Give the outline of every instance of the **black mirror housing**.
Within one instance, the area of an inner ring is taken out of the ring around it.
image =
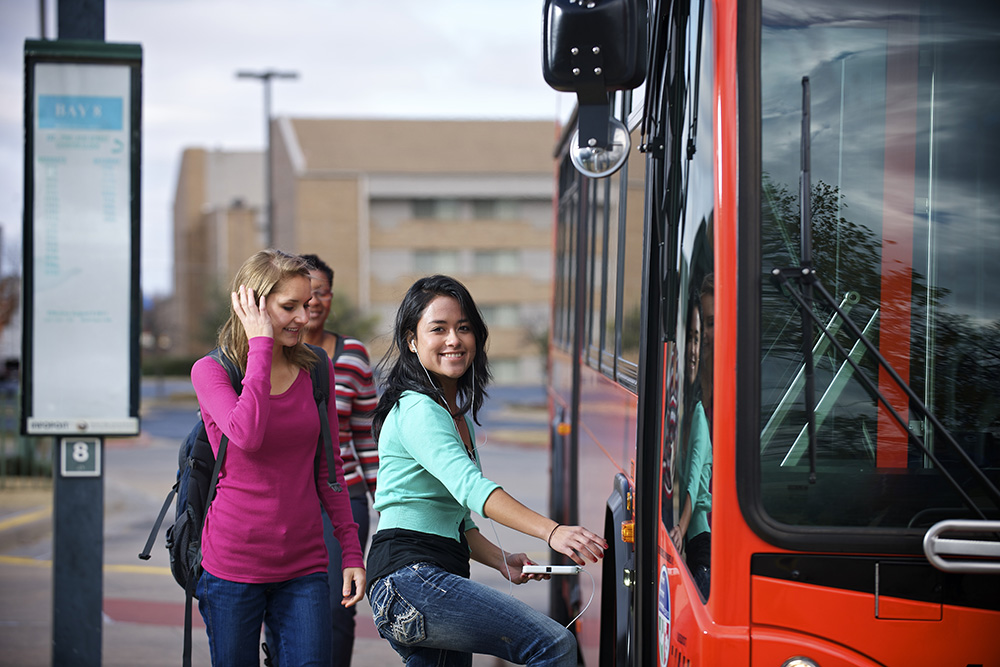
[[[609,103],[609,93],[616,90],[632,89],[642,84],[646,75],[648,9],[646,0],[545,0],[543,23],[543,76],[548,85],[558,91],[576,93],[578,100],[578,148],[603,153],[611,146],[614,122]]]
[[[555,91],[584,93],[600,91],[606,99],[607,91],[632,89],[642,84],[646,73],[648,8],[646,0],[546,0],[544,7],[543,74],[545,80]]]

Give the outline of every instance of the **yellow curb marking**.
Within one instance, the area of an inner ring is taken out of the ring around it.
[[[0,532],[47,518],[51,517],[51,507],[32,511],[0,521]],[[172,575],[170,568],[161,566],[127,565],[104,565],[104,571],[109,572],[140,574]],[[22,557],[0,555],[0,564],[16,565],[36,567],[51,567],[51,560],[44,560]]]
[[[51,561],[31,559],[33,558],[6,556],[0,555],[0,564],[6,564],[39,567],[50,567]]]
[[[37,521],[51,516],[52,508],[45,508],[43,509],[29,512],[9,518],[0,522],[0,531],[6,530]]]
[[[138,574],[151,574],[172,576],[170,568],[165,566],[122,565],[105,565],[103,570],[111,572]]]
[[[170,567],[160,566],[120,565],[104,565],[103,570],[106,572],[129,573],[134,574],[150,574],[171,576]],[[0,555],[0,564],[39,567],[51,567],[52,561],[32,558]]]

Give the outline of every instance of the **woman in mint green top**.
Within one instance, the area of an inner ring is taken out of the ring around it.
[[[432,447],[430,443],[456,443],[456,423],[440,404],[425,394],[413,391],[403,391],[395,409],[388,414],[380,432],[379,445],[381,463],[377,486],[385,485],[385,491],[377,493],[374,508],[380,512],[379,529],[406,528],[457,540],[463,523],[466,531],[476,527],[471,518],[471,510],[484,515],[483,506],[492,492],[501,487],[484,477],[474,453],[457,446]],[[475,442],[472,425],[462,416],[470,441]],[[440,480],[448,480],[448,487]]]
[[[669,533],[678,551],[684,546],[686,563],[703,597],[707,599],[710,593],[711,543],[710,521],[712,506],[711,484],[712,478],[712,454],[711,431],[704,400],[710,400],[710,386],[707,393],[700,379],[704,377],[701,361],[702,345],[712,343],[702,338],[703,326],[702,306],[699,295],[693,293],[689,299],[685,361],[685,404],[692,407],[685,412],[682,440],[687,444],[681,470],[680,484],[682,509],[676,524]]]
[[[380,459],[374,506],[381,514],[368,558],[368,593],[376,626],[409,667],[437,665],[471,665],[473,653],[492,654],[515,664],[575,667],[578,654],[575,639],[568,629],[513,597],[469,580],[470,557],[495,569],[515,584],[541,577],[523,573],[522,567],[531,562],[524,553],[508,554],[484,537],[471,519],[472,511],[542,540],[581,566],[602,558],[607,542],[582,526],[563,526],[525,507],[482,474],[475,446],[474,426],[491,376],[485,350],[488,330],[471,296],[461,283],[445,275],[418,279],[406,294],[397,314],[383,392],[373,418]]]

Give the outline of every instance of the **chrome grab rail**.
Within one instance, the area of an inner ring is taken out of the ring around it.
[[[923,541],[923,549],[926,556],[933,566],[946,572],[985,574],[1000,574],[1000,521],[992,520],[944,520],[933,525],[925,534]],[[984,533],[993,533],[993,540],[982,539]],[[952,535],[954,533],[963,533],[964,537]]]

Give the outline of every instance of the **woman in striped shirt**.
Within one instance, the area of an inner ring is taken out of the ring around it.
[[[363,343],[357,339],[328,331],[324,328],[330,313],[334,270],[313,253],[302,256],[310,265],[312,297],[308,305],[309,321],[305,328],[304,342],[323,347],[334,362],[340,446],[345,478],[349,491],[354,519],[359,527],[359,540],[364,551],[369,533],[369,497],[374,498],[378,465],[378,450],[371,431],[371,415],[377,401],[368,351]],[[333,664],[349,667],[354,640],[355,609],[342,607],[339,597],[330,601],[333,611]],[[341,553],[328,519],[324,514],[324,534],[330,556],[330,586],[332,592],[340,592]]]

